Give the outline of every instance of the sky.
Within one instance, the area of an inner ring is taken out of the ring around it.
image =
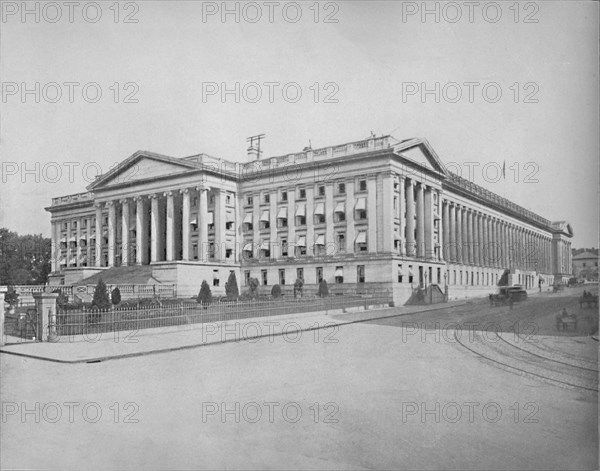
[[[573,247],[598,247],[599,128],[598,49],[599,3],[570,1],[464,3],[370,1],[247,3],[228,2],[224,6],[232,12],[223,16],[223,2],[178,1],[80,2],[74,8],[63,2],[27,2],[25,15],[21,2],[1,2],[0,43],[0,78],[3,86],[0,119],[0,226],[21,233],[50,234],[50,214],[44,210],[53,197],[82,192],[98,172],[104,172],[140,149],[178,157],[204,153],[239,162],[246,161],[247,136],[266,133],[262,146],[265,157],[298,152],[311,142],[313,149],[390,133],[398,139],[425,137],[449,169],[553,221],[568,220],[574,229]],[[506,178],[497,179],[497,169],[506,164]]]

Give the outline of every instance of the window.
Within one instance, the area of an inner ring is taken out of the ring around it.
[[[265,229],[269,229],[270,227],[270,221],[260,221],[260,228],[261,230]]]
[[[408,277],[408,282],[412,284],[414,280],[414,275],[412,270],[414,266],[410,265],[407,267],[409,268]]]
[[[360,180],[359,183],[359,191],[366,191],[367,189],[367,184],[366,180]]]
[[[193,259],[198,259],[198,246],[197,244],[193,244],[192,247],[192,251]]]
[[[357,265],[357,279],[358,283],[364,283],[365,281],[365,266],[363,265]]]
[[[248,196],[247,199],[247,205],[253,205],[253,198],[252,196]]]
[[[231,257],[233,253],[232,249],[228,248],[227,248],[225,252],[225,255],[227,259],[231,258]]]
[[[229,205],[231,204],[231,195],[227,194],[229,195],[226,195],[226,204]]]
[[[248,222],[244,223],[244,230],[247,231],[252,231],[253,229],[253,223],[249,223]]]
[[[441,268],[438,267],[437,270],[437,283],[440,284],[441,284]]]
[[[305,256],[306,254],[306,247],[302,246],[297,246],[296,249],[296,256]]]
[[[586,262],[583,262],[582,265],[584,267],[586,267]]]
[[[362,220],[367,219],[367,214],[366,210],[358,210],[357,212],[358,216],[357,219]]]
[[[266,203],[270,203],[270,195],[269,193],[265,193],[263,196],[263,202]]]
[[[326,222],[326,219],[324,214],[318,214],[316,215],[315,216],[315,224],[322,224]]]
[[[267,274],[267,270],[261,270],[261,274],[262,282],[263,285],[267,285],[268,283]]]
[[[281,194],[281,201],[284,202],[288,201],[288,196],[287,191],[282,191]]]
[[[192,206],[195,207],[198,205],[198,197],[194,197],[192,201]]]
[[[345,194],[346,190],[345,185],[345,183],[339,183],[338,186],[338,194]]]
[[[335,212],[334,215],[334,222],[343,222],[346,220],[344,212]]]
[[[394,197],[393,204],[393,209],[397,211],[398,199],[397,197]]]
[[[209,204],[214,204],[215,200],[215,199],[214,195],[211,195],[209,199]]]
[[[337,243],[337,248],[338,252],[345,252],[346,246],[346,244],[345,233],[338,233],[336,237]]]
[[[325,186],[319,186],[318,189],[318,195],[322,197],[323,196],[325,196]]]
[[[297,225],[302,226],[306,225],[306,217],[304,216],[300,216],[296,217],[296,223]]]
[[[219,275],[219,271],[217,270],[213,270],[213,285],[214,287],[218,287],[220,283]]]
[[[250,275],[250,271],[248,270],[247,269],[244,273],[245,286],[247,286],[249,285]]]
[[[226,230],[232,230],[233,228],[233,222],[229,221],[230,222],[226,222],[225,226]]]
[[[288,247],[287,240],[288,239],[285,238],[281,239],[281,255],[284,256],[288,256]]]
[[[403,275],[402,264],[398,264],[398,282],[401,283],[403,282]]]
[[[320,283],[323,279],[323,267],[316,267],[316,277],[317,283]]]
[[[297,267],[296,272],[297,279],[303,280],[304,278],[303,274],[304,274],[303,268],[298,268]]]
[[[334,275],[335,283],[337,284],[341,284],[344,282],[343,273],[343,266],[336,266],[336,269]]]
[[[214,242],[210,242],[208,247],[209,255],[210,258],[214,258],[215,256],[215,246]]]
[[[285,269],[279,269],[279,284],[281,285],[285,285]]]
[[[304,189],[300,189],[299,192],[299,199],[305,199],[306,197],[306,190]]]

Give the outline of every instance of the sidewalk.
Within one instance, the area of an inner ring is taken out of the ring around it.
[[[343,313],[339,310],[326,312],[325,311],[266,317],[260,317],[238,320],[131,331],[111,332],[86,336],[66,337],[55,343],[47,342],[37,342],[13,344],[6,345],[0,349],[1,353],[61,363],[91,363],[146,355],[156,353],[163,353],[224,343],[244,341],[255,342],[264,337],[282,336],[294,340],[299,332],[331,328],[337,326],[391,317],[402,316],[421,312],[434,311],[481,301],[481,299],[452,301],[444,304],[373,309]]]

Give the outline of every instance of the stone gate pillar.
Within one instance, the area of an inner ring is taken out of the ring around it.
[[[58,337],[56,330],[56,316],[57,312],[56,301],[58,297],[58,293],[50,293],[43,292],[39,293],[32,293],[36,303],[37,318],[36,329],[36,339],[39,341],[56,341]]]

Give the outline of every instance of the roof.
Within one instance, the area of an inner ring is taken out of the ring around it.
[[[593,253],[588,251],[586,251],[572,257],[573,260],[593,259],[598,259],[599,255]]]

